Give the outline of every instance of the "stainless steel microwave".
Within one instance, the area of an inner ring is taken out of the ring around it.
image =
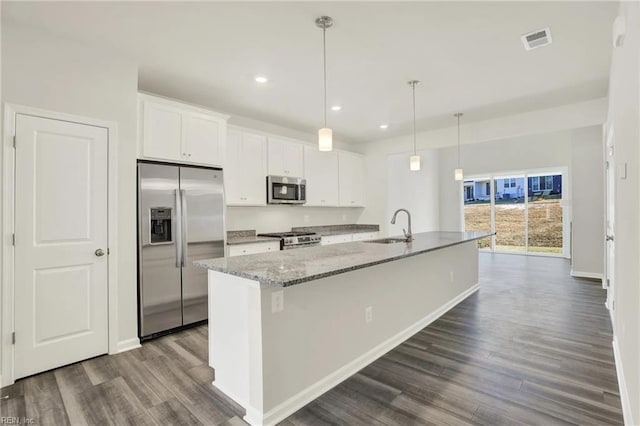
[[[267,198],[268,204],[304,204],[306,201],[306,180],[302,178],[281,176],[267,176]]]

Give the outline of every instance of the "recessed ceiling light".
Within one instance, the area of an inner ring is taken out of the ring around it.
[[[339,105],[335,105],[331,107],[331,110],[334,111],[339,111],[343,108]]]
[[[382,124],[378,127],[383,130],[384,130],[388,128],[390,126],[387,124]]]
[[[259,83],[263,84],[268,82],[268,78],[266,76],[258,75],[260,76],[256,76],[255,79],[256,82]]]

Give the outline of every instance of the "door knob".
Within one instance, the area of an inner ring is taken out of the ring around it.
[[[614,237],[611,235],[607,235],[606,237],[606,241],[614,241]]]
[[[104,255],[104,251],[103,250],[99,248],[100,249],[95,250],[95,252],[94,252],[96,256],[100,257]]]

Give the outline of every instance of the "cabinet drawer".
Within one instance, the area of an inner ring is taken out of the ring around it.
[[[280,244],[278,240],[273,242],[255,243],[247,244],[229,245],[228,252],[230,257],[235,256],[240,256],[245,255],[262,253],[280,251]]]
[[[333,244],[351,242],[352,240],[352,234],[344,234],[342,235],[323,236],[321,240],[321,245],[329,245]]]
[[[363,233],[359,233],[353,234],[353,241],[363,241],[372,240],[378,238],[379,234],[378,232],[365,232]]]

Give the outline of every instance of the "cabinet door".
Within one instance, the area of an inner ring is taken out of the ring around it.
[[[257,134],[243,132],[242,139],[242,157],[239,164],[240,172],[244,178],[242,181],[242,189],[243,197],[242,204],[247,205],[266,205],[267,148],[267,140],[266,136]]]
[[[334,206],[338,205],[338,156],[336,151],[325,152],[321,152],[314,148],[310,147],[304,147],[304,165],[305,177],[307,180],[307,203],[304,205],[313,206]]]
[[[303,145],[298,143],[285,141],[277,138],[270,137],[268,143],[268,171],[270,175],[299,177],[303,177]]]
[[[364,158],[357,154],[341,151],[339,154],[339,192],[340,206],[355,207],[364,206],[364,181],[365,177],[364,168]]]
[[[323,236],[321,240],[321,245],[329,245],[342,243],[351,242],[352,240],[352,234],[343,234],[341,235]]]
[[[262,253],[280,251],[280,245],[279,240],[275,242],[255,243],[246,244],[230,245],[228,252],[230,257]]]
[[[299,177],[304,177],[303,164],[304,163],[303,156],[303,150],[304,146],[301,144],[293,142],[287,142],[284,146],[284,154],[285,174],[286,176]]]
[[[243,192],[243,182],[242,163],[243,149],[242,132],[235,130],[230,130],[227,132],[226,145],[226,158],[224,172],[224,179],[226,203],[230,205],[238,205],[242,203],[244,197]]]
[[[181,154],[182,126],[182,111],[176,108],[158,103],[145,101],[143,105],[143,156],[152,158],[179,161],[184,159]]]
[[[226,126],[224,121],[216,117],[203,114],[193,113],[183,113],[183,124],[184,134],[182,144],[182,154],[185,160],[192,162],[218,166],[222,164],[224,131]]]

